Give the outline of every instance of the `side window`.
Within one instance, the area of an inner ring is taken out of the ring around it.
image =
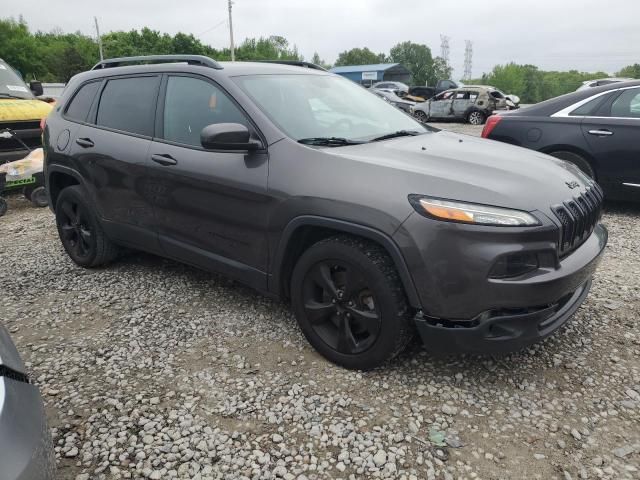
[[[589,101],[583,105],[572,111],[569,115],[572,116],[585,116],[594,115],[602,104],[610,101],[611,94],[599,96]]]
[[[620,96],[614,101],[611,107],[611,117],[634,118],[640,118],[640,88],[635,88],[633,89],[624,90]]]
[[[470,98],[470,92],[456,92],[455,96],[455,100],[465,100]]]
[[[194,146],[201,146],[200,135],[203,128],[209,125],[219,123],[239,123],[249,127],[249,123],[244,115],[225,93],[208,81],[186,76],[172,76],[168,78],[166,92],[163,120],[164,129],[163,138],[169,141]]]
[[[148,136],[153,136],[154,117],[157,99],[157,91],[160,80],[160,76],[149,76],[147,77],[132,77],[109,80],[103,90],[98,109],[96,123],[98,125],[132,133]]]
[[[101,84],[101,80],[95,82],[87,83],[80,88],[72,99],[65,112],[65,116],[72,121],[84,122],[87,118],[90,109],[94,98]]]

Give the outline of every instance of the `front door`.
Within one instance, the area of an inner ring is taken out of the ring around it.
[[[87,121],[78,128],[70,151],[77,169],[88,183],[87,187],[109,236],[117,241],[141,245],[150,250],[157,250],[157,236],[152,229],[153,217],[153,207],[146,192],[145,184],[148,173],[147,159],[154,127],[154,118],[161,77],[157,75],[117,77],[106,81]]]
[[[448,91],[440,94],[430,100],[429,101],[429,116],[432,118],[447,118],[451,116],[451,112],[452,104],[454,93],[453,91]]]
[[[185,75],[167,75],[163,81],[163,94],[158,111],[158,137],[152,142],[149,154],[153,187],[156,223],[162,248],[168,256],[237,278],[259,289],[265,289],[268,255],[266,237],[269,201],[267,190],[268,158],[266,152],[205,151],[200,142],[200,133],[205,126],[218,123],[240,123],[257,132],[240,107],[217,85],[209,79]]]
[[[595,116],[588,116],[584,118],[582,125],[583,133],[599,166],[600,175],[598,181],[611,190],[620,192],[624,195],[640,195],[640,140],[640,87],[623,90],[600,109]]]

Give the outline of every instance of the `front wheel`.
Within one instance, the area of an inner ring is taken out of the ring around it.
[[[474,125],[482,125],[486,122],[486,117],[482,112],[478,111],[471,111],[467,116],[467,120],[469,124]]]
[[[413,332],[410,312],[402,285],[393,263],[386,251],[377,245],[355,237],[335,236],[319,242],[312,246],[301,256],[294,269],[291,281],[292,306],[300,328],[311,345],[327,359],[346,368],[366,370],[374,368],[388,361],[402,351],[412,337]]]
[[[6,213],[8,209],[8,205],[5,199],[1,197],[0,198],[0,217],[4,216]]]

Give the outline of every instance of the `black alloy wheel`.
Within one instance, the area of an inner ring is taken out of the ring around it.
[[[86,260],[93,254],[96,246],[95,235],[91,230],[91,226],[88,220],[88,213],[83,205],[70,199],[66,199],[60,203],[57,216],[61,241],[74,260]]]
[[[303,291],[304,308],[313,330],[327,345],[341,354],[351,355],[365,352],[376,340],[380,331],[380,315],[376,308],[375,299],[363,276],[355,265],[339,260],[326,260],[318,263],[309,271],[304,280]]]

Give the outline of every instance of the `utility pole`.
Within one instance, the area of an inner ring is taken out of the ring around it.
[[[232,13],[232,7],[233,3],[232,0],[228,0],[229,20],[230,43],[231,59],[231,61],[235,61],[235,51],[233,34]]]
[[[103,54],[103,50],[101,38],[97,17],[94,16],[95,25],[97,34],[97,38],[99,49],[100,56],[100,60],[103,61],[104,59]]]
[[[473,41],[465,40],[466,47],[465,50],[464,74],[463,78],[467,81],[472,79],[472,68],[473,46]]]

